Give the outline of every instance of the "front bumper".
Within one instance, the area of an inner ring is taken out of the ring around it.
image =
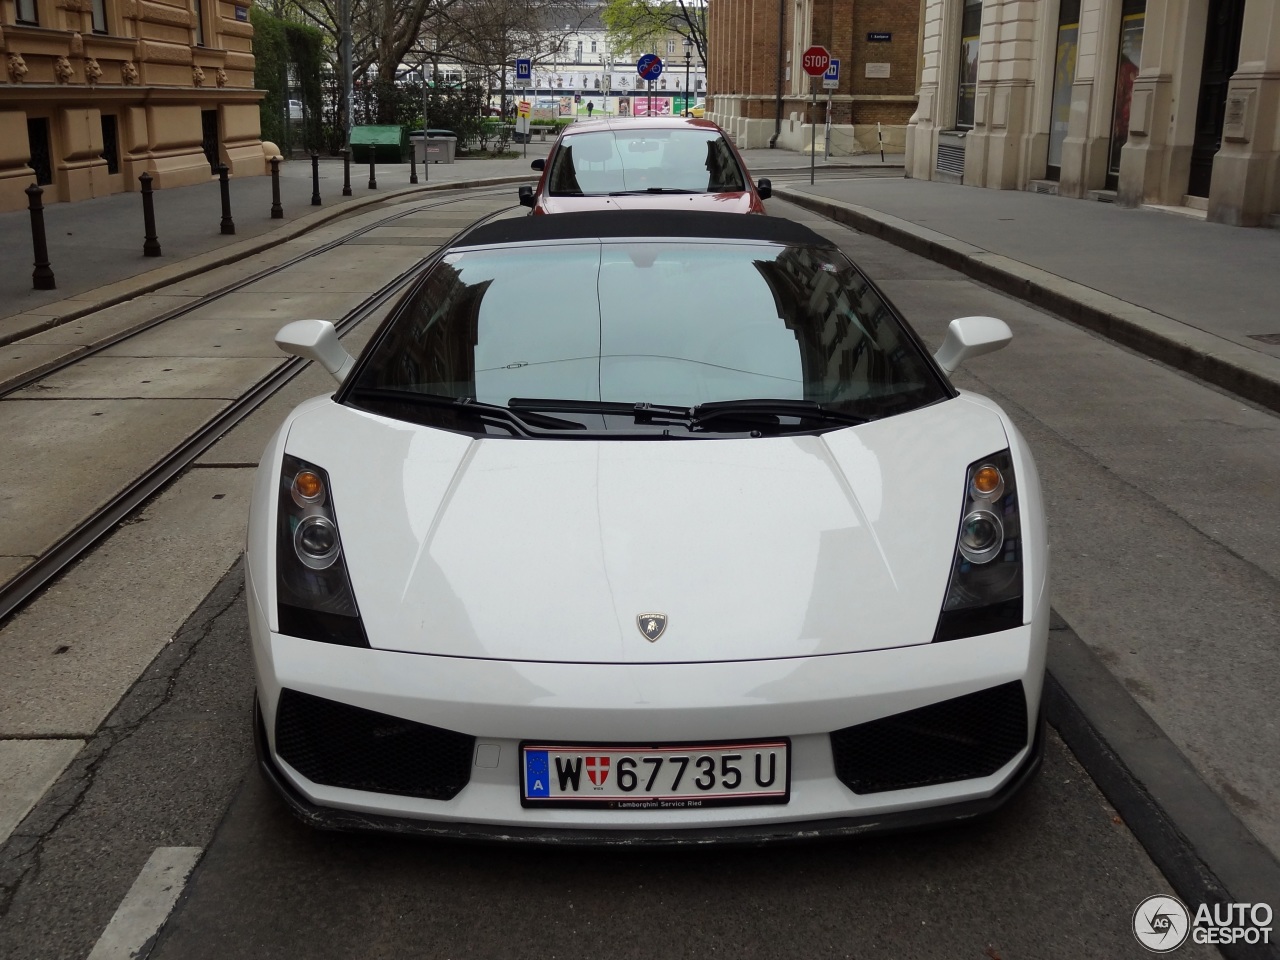
[[[963,819],[989,812],[1004,803],[1033,773],[1040,761],[1039,718],[1047,632],[1047,604],[1030,625],[988,636],[891,650],[784,660],[642,665],[485,661],[332,646],[272,633],[250,583],[248,600],[262,721],[257,732],[263,773],[304,821],[329,828],[390,830],[455,837],[572,842],[761,842],[773,839],[854,834]],[[781,736],[792,739],[791,799],[786,805],[654,811],[523,808],[518,797],[520,740],[671,743]],[[475,760],[465,787],[446,800],[343,788],[313,782],[282,760],[275,743],[275,723],[282,689],[287,689],[347,705],[476,737]],[[857,794],[838,779],[829,733],[1017,681],[1023,689],[1031,741],[989,776],[873,793]]]

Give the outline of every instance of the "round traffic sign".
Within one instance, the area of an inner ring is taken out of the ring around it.
[[[656,79],[661,75],[663,67],[663,61],[655,54],[645,54],[639,58],[637,65],[637,72],[642,79],[651,81]]]
[[[801,57],[802,67],[807,74],[813,77],[822,76],[827,70],[830,60],[830,56],[825,46],[815,45],[808,48]]]

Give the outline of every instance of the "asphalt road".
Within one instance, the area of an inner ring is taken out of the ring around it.
[[[763,849],[702,849],[670,853],[531,849],[311,833],[291,820],[252,771],[249,713],[252,696],[240,565],[233,567],[146,671],[0,856],[0,958],[86,958],[156,849],[195,848],[201,858],[149,956],[166,960],[208,957],[764,957],[1115,958],[1148,956],[1130,933],[1131,914],[1143,898],[1170,890],[1152,861],[1056,735],[1050,735],[1042,774],[1018,800],[985,822],[903,836]],[[1261,579],[1231,569],[1244,550],[1232,541],[1251,532],[1224,524],[1209,536],[1166,481],[1167,463],[1189,446],[1212,458],[1241,513],[1268,494],[1230,486],[1247,469],[1250,452],[1230,439],[1232,427],[1274,430],[1276,419],[902,251],[828,224],[822,227],[865,265],[933,346],[953,316],[987,312],[1015,323],[1015,345],[966,367],[957,382],[997,396],[1034,444],[1048,497],[1055,554],[1055,603],[1091,645],[1122,645],[1128,657],[1113,666],[1142,700],[1141,674],[1169,643],[1184,643],[1175,623],[1155,631],[1146,606],[1225,613],[1249,603],[1274,604]],[[1126,384],[1125,406],[1179,435],[1177,446],[1149,456],[1131,455],[1122,471],[1112,461],[1124,439],[1105,415],[1062,417],[1062,397],[1116,381]],[[1188,708],[1144,701],[1144,706],[1182,722],[1213,722],[1207,698]],[[1179,565],[1215,568],[1212,580],[1177,574],[1159,551],[1176,539]],[[1199,697],[1219,696],[1229,677],[1196,675],[1186,682]],[[1188,943],[1176,957],[1217,956],[1214,950]],[[816,221],[792,207],[772,203],[774,213]]]

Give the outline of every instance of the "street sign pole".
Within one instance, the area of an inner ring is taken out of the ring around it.
[[[830,146],[832,115],[832,94],[828,91],[828,99],[826,107],[826,115],[824,133],[824,162],[830,159]]]
[[[811,111],[811,173],[810,182],[812,186],[815,182],[816,152],[816,103],[817,87],[815,78],[811,77],[811,92],[812,96]]]

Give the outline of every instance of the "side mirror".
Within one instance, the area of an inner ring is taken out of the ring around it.
[[[534,198],[533,187],[528,185],[523,185],[518,188],[519,201],[522,206],[534,207]]]
[[[543,170],[545,166],[545,159],[540,158],[530,162],[531,169],[539,171]]]
[[[1011,341],[1012,333],[1004,321],[992,317],[978,316],[957,318],[950,323],[943,344],[933,357],[947,374],[951,374],[966,360],[1001,349]]]
[[[761,199],[769,199],[772,194],[771,180],[767,178],[761,178],[757,183],[757,191]]]
[[[280,349],[289,354],[320,363],[339,383],[343,382],[356,362],[341,344],[332,322],[312,319],[290,322],[276,334],[275,343]]]

